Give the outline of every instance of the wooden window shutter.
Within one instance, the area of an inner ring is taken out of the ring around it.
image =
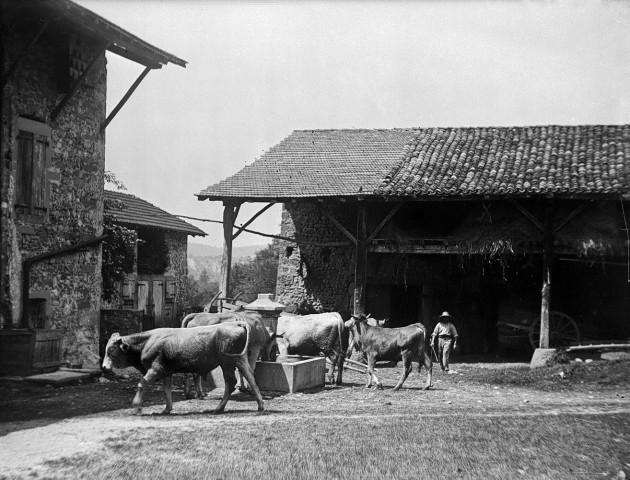
[[[47,137],[40,135],[35,135],[33,153],[33,158],[32,193],[31,197],[32,201],[32,214],[44,214],[47,208],[46,201],[46,170],[47,168],[46,155],[49,142]]]
[[[122,295],[123,299],[126,299],[133,298],[134,293],[134,283],[131,279],[131,281],[124,281],[122,287]]]
[[[172,280],[167,280],[166,285],[166,292],[167,298],[174,298],[176,295],[176,281]]]
[[[18,156],[16,186],[16,206],[21,209],[20,213],[28,213],[31,204],[32,188],[32,179],[34,134],[30,132],[20,131],[18,135]]]
[[[49,166],[51,129],[47,124],[19,117],[18,122],[17,149],[16,188],[15,204],[17,213],[38,216],[45,216],[48,205],[48,190],[46,170]]]

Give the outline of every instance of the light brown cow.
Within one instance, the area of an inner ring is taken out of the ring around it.
[[[331,365],[328,379],[331,383],[335,382],[334,372],[337,367],[336,384],[341,386],[343,367],[348,340],[348,332],[340,315],[334,311],[328,313],[314,314],[302,316],[283,313],[278,320],[277,330],[282,337],[277,339],[278,347],[281,355],[294,355],[317,356],[322,353],[331,360]]]
[[[251,328],[251,336],[247,353],[248,361],[253,372],[256,367],[256,362],[259,358],[264,361],[274,361],[276,350],[276,335],[264,326],[262,317],[259,313],[242,309],[230,312],[212,313],[204,312],[188,314],[182,321],[181,328],[193,328],[201,326],[206,326],[238,321],[248,323]],[[195,389],[197,394],[197,398],[203,398],[204,395],[200,376],[195,376]],[[191,398],[189,377],[186,375],[184,379],[184,393],[187,398]],[[241,390],[245,389],[244,383],[241,376],[238,386]]]
[[[168,414],[172,409],[172,374],[177,373],[194,373],[206,377],[216,367],[221,366],[225,383],[223,398],[214,413],[222,412],[236,383],[235,368],[243,374],[252,388],[260,413],[265,409],[260,391],[255,382],[254,374],[249,365],[247,353],[251,336],[251,328],[247,322],[234,322],[218,325],[188,329],[174,328],[161,328],[122,337],[115,332],[108,341],[102,366],[105,371],[117,368],[136,367],[143,375],[132,403],[140,414],[142,408],[143,392],[146,387],[163,378],[163,388],[166,398],[166,404],[163,414]]]
[[[352,331],[356,343],[359,348],[367,357],[367,365],[368,381],[365,388],[371,387],[373,380],[378,389],[382,389],[382,384],[374,374],[374,367],[377,360],[381,360],[398,362],[403,360],[403,371],[401,377],[394,390],[399,390],[412,369],[412,359],[419,362],[418,371],[424,365],[427,371],[427,377],[424,389],[428,389],[431,385],[432,371],[432,362],[426,348],[426,330],[422,324],[414,324],[399,328],[386,328],[370,325],[364,315],[354,316],[346,322],[346,327]]]
[[[349,345],[346,351],[346,357],[351,357],[353,350],[360,351],[356,345],[355,339],[351,329],[349,329]],[[382,320],[378,320],[373,318],[368,315],[367,317],[367,321],[369,325],[382,327],[389,328],[389,318],[384,319]],[[368,361],[367,360],[364,354],[364,361]]]

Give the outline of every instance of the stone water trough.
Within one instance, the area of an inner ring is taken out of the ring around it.
[[[310,357],[287,355],[289,356],[278,356],[275,362],[257,362],[255,373],[256,382],[259,388],[264,391],[274,391],[291,393],[325,386],[326,362],[324,357]],[[265,326],[270,332],[277,333],[278,317],[285,306],[272,300],[272,294],[259,294],[257,300],[245,306],[246,309],[256,311],[261,314]]]
[[[326,361],[324,357],[290,356],[279,356],[275,362],[257,362],[255,374],[256,382],[259,388],[264,391],[275,391],[292,393],[313,388],[321,387],[325,386]]]

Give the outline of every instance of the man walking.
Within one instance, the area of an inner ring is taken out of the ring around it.
[[[449,313],[444,311],[439,318],[439,322],[436,326],[431,337],[431,346],[433,346],[436,336],[438,339],[438,356],[442,370],[450,374],[449,367],[449,360],[451,349],[455,350],[457,346],[458,333],[455,327],[451,322],[451,317]]]

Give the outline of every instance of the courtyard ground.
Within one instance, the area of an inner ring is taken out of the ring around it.
[[[344,385],[293,394],[264,393],[266,413],[259,415],[251,395],[236,392],[221,415],[207,413],[219,403],[223,386],[212,391],[205,400],[184,400],[180,375],[175,381],[173,414],[161,416],[165,400],[159,384],[146,393],[143,414],[135,416],[130,404],[140,375],[129,369],[112,378],[79,385],[56,388],[0,379],[0,478],[192,478],[414,478],[626,478],[630,471],[630,360],[575,362],[531,370],[526,363],[484,362],[458,358],[452,367],[458,373],[447,375],[435,367],[432,390],[422,391],[425,376],[414,370],[399,393],[392,390],[402,368],[383,365],[378,370],[384,390],[364,389],[366,376],[352,371],[344,372]]]

